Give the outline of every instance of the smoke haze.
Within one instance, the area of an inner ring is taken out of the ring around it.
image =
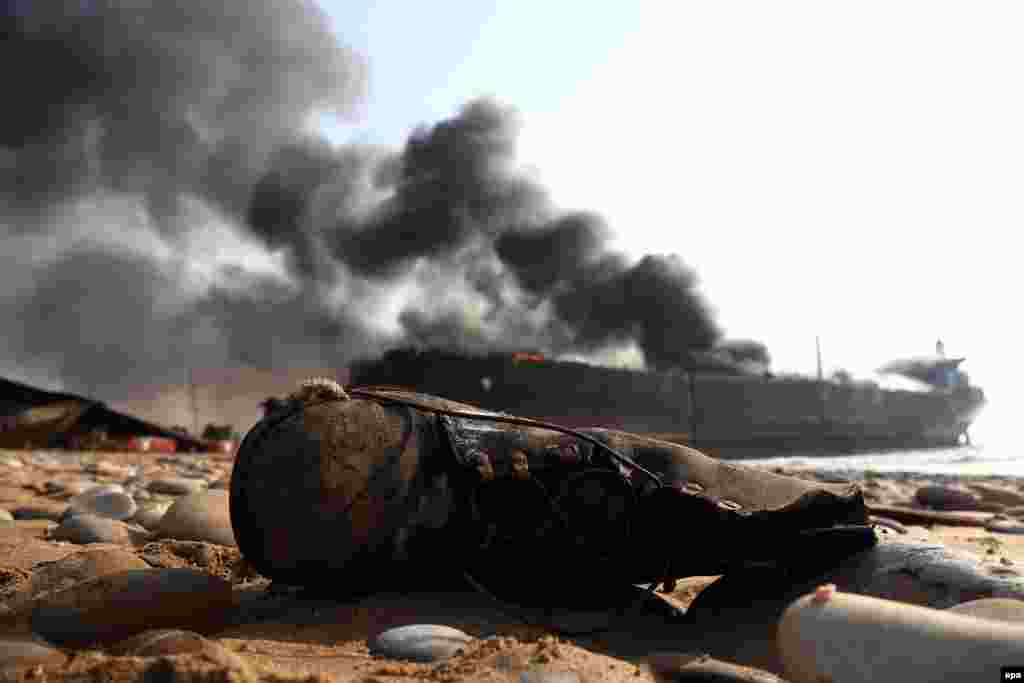
[[[606,247],[611,232],[598,215],[557,212],[544,189],[515,169],[515,144],[519,123],[513,111],[490,100],[471,101],[452,118],[416,130],[399,150],[333,145],[311,133],[311,121],[324,112],[354,117],[365,90],[365,63],[337,42],[321,9],[307,0],[7,2],[0,53],[3,64],[32,66],[9,70],[8,100],[0,112],[0,314],[7,330],[0,362],[5,371],[112,398],[126,396],[134,386],[180,382],[187,367],[293,370],[299,367],[340,368],[350,360],[404,344],[483,350],[527,348],[577,354],[635,342],[655,368],[685,363],[687,349],[708,349],[720,338],[709,309],[696,290],[695,275],[676,257],[649,256],[634,264]]]

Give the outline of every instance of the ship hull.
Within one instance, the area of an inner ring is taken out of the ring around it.
[[[624,430],[693,446],[721,458],[763,457],[783,453],[835,453],[953,446],[959,444],[984,401],[979,390],[921,392],[885,390],[876,387],[819,382],[811,379],[782,379],[758,376],[662,374],[557,362],[519,362],[500,354],[474,358],[438,353],[393,353],[376,362],[356,364],[352,369],[352,381],[357,384],[389,384],[571,427],[601,427]]]

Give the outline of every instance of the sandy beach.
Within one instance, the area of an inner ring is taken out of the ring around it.
[[[226,509],[231,456],[38,451],[4,451],[0,453],[0,518],[0,564],[0,668],[12,679],[129,681],[162,672],[176,680],[485,681],[608,681],[681,680],[684,671],[715,663],[757,668],[718,680],[788,680],[777,653],[776,626],[783,608],[824,579],[839,585],[840,589],[940,610],[981,598],[1024,597],[1018,578],[1024,563],[1024,482],[1007,477],[965,478],[870,474],[859,482],[874,515],[881,549],[898,562],[906,548],[932,548],[930,561],[893,573],[861,560],[784,586],[771,576],[681,577],[669,592],[651,593],[631,586],[607,587],[613,609],[541,610],[507,605],[470,588],[409,592],[398,586],[386,593],[348,602],[272,584],[249,567],[235,546]],[[445,656],[429,663],[378,655],[374,639],[389,628],[428,623],[455,628],[467,637]],[[835,479],[812,468],[770,468],[777,473],[812,479]],[[670,542],[687,543],[684,534]]]

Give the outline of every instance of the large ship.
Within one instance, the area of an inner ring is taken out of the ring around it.
[[[893,389],[842,378],[784,377],[716,362],[713,356],[696,356],[688,369],[665,372],[640,371],[550,359],[536,352],[471,355],[440,350],[399,349],[388,352],[378,359],[355,362],[350,369],[353,385],[392,385],[571,427],[602,427],[635,432],[695,447],[711,455],[724,458],[758,457],[783,453],[830,453],[951,446],[967,442],[969,426],[985,402],[984,393],[959,368],[964,358],[947,358],[942,354],[891,363],[882,370],[915,381],[917,389]]]

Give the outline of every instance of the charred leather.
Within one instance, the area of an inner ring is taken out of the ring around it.
[[[612,580],[644,584],[681,576],[718,574],[752,565],[800,568],[813,557],[826,564],[875,542],[861,493],[856,486],[808,482],[710,458],[692,449],[632,434],[602,429],[581,430],[625,457],[620,461],[586,440],[547,429],[442,414],[447,410],[496,415],[462,403],[391,389],[362,390],[349,401],[294,405],[254,426],[240,447],[232,482],[231,514],[240,549],[260,572],[282,582],[302,585],[338,580],[339,572],[355,585],[376,586],[415,573],[467,571],[494,592],[512,597]]]

